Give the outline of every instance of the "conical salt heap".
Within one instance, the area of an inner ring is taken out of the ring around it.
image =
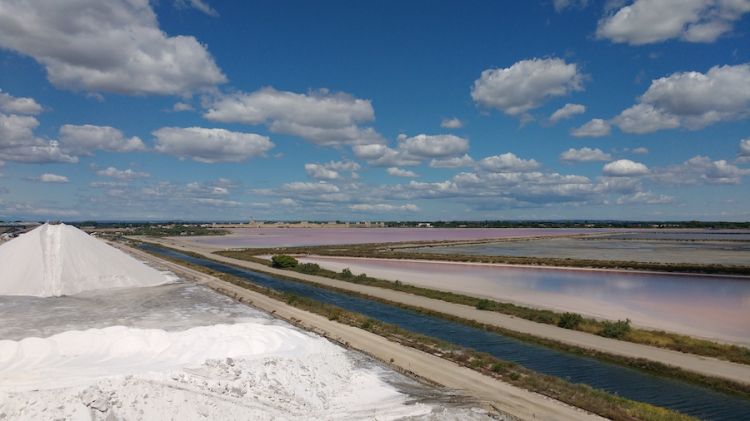
[[[90,236],[77,228],[63,224],[45,224],[0,246],[0,295],[58,296],[63,295],[70,295],[89,290],[123,287],[139,287],[159,285],[171,281],[167,276],[102,241]]]

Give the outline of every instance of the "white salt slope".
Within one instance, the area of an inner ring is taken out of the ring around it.
[[[122,327],[66,332],[46,338],[27,338],[20,341],[0,341],[0,413],[11,419],[120,419],[342,419],[388,419],[425,415],[432,411],[429,405],[409,404],[408,398],[380,378],[380,368],[361,366],[342,349],[324,339],[283,325],[252,323],[198,327],[180,332]]]
[[[160,285],[170,281],[167,276],[102,241],[90,236],[77,228],[63,224],[45,224],[0,246],[0,295],[10,295],[51,296],[70,295],[89,290],[123,287],[136,287]]]

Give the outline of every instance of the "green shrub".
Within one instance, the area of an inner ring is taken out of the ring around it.
[[[618,339],[623,338],[626,334],[630,332],[630,318],[625,320],[619,320],[615,322],[608,321],[602,322],[602,329],[599,333],[599,335],[610,338]]]
[[[491,303],[489,300],[485,299],[481,299],[475,304],[476,309],[482,310],[486,310],[490,309]]]
[[[285,269],[286,268],[292,268],[297,267],[298,263],[297,259],[291,256],[285,255],[273,255],[272,258],[272,265],[273,267]]]
[[[580,324],[583,320],[583,318],[580,314],[567,312],[562,314],[557,324],[559,327],[567,329],[576,329]]]
[[[341,273],[344,279],[350,279],[354,277],[353,273],[351,271],[349,268],[344,268]]]
[[[321,271],[321,267],[317,264],[313,263],[304,263],[296,266],[296,270],[299,272],[307,274],[316,274],[320,272]]]

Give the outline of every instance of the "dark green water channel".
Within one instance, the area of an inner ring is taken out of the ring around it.
[[[374,319],[399,326],[410,331],[438,338],[455,344],[491,354],[501,359],[513,362],[538,372],[563,378],[574,383],[583,383],[633,400],[645,402],[679,411],[702,419],[713,420],[741,420],[750,419],[750,400],[745,399],[676,380],[655,376],[633,369],[543,347],[464,325],[385,304],[332,291],[302,283],[278,278],[254,271],[191,256],[171,250],[151,245],[141,245],[142,249],[245,279],[249,282],[279,291],[293,293],[363,314]]]

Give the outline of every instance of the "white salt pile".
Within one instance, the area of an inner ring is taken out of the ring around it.
[[[199,327],[180,332],[167,332],[155,329],[138,329],[119,326],[85,331],[71,331],[45,338],[27,338],[20,341],[0,341],[0,413],[11,419],[281,419],[389,419],[428,415],[433,409],[428,405],[408,404],[407,397],[381,379],[380,369],[361,367],[341,348],[324,339],[285,326],[253,323]]]
[[[54,225],[45,224],[0,246],[0,295],[10,295],[51,296],[70,295],[89,290],[123,287],[135,287],[159,285],[171,281],[167,276],[102,241],[88,235],[77,228],[63,224]]]

